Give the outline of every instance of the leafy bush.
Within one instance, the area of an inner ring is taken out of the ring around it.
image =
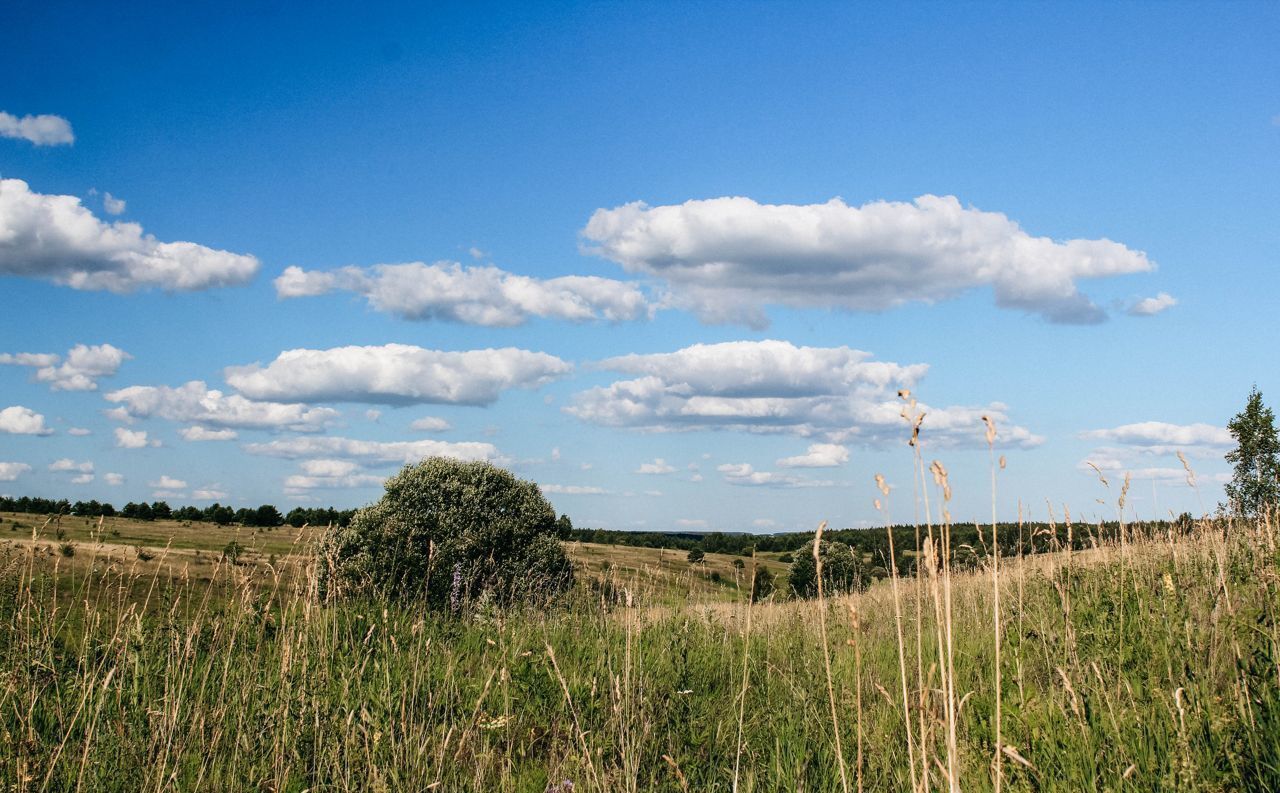
[[[860,591],[866,588],[869,576],[861,560],[848,545],[838,542],[821,541],[819,550],[822,560],[822,581],[824,594],[831,595]],[[792,592],[796,597],[811,598],[817,595],[816,567],[811,545],[808,551],[796,554],[789,573],[789,584]]]
[[[692,564],[698,564],[704,562],[705,558],[705,552],[700,548],[692,548],[687,554],[687,561]]]
[[[383,499],[357,512],[347,527],[335,527],[322,541],[321,591],[326,595],[362,594],[401,599],[423,599],[433,606],[458,611],[464,603],[485,596],[504,604],[523,599],[543,600],[571,588],[574,569],[556,535],[558,519],[535,483],[517,478],[509,472],[486,462],[467,462],[435,457],[407,466],[386,482]]]

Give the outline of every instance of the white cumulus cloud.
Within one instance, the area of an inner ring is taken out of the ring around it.
[[[753,466],[747,463],[717,465],[717,471],[723,474],[724,481],[730,484],[745,486],[791,488],[814,487],[830,487],[836,483],[828,480],[814,480],[786,474],[755,470]]]
[[[181,490],[187,488],[187,482],[167,475],[163,475],[157,480],[148,482],[148,486],[152,488],[171,490]]]
[[[123,362],[133,357],[110,344],[93,345],[77,344],[67,352],[65,362],[58,354],[34,353],[0,354],[0,364],[19,365],[35,368],[35,381],[49,383],[53,391],[82,391],[97,390],[97,379],[116,374]]]
[[[158,288],[168,291],[187,291],[242,284],[250,280],[260,267],[256,257],[209,248],[192,242],[162,242],[144,233],[139,224],[120,221],[106,223],[100,220],[74,196],[34,193],[26,182],[16,179],[0,179],[0,274],[36,278],[83,290],[105,290],[123,294],[145,288]]]
[[[339,477],[348,475],[358,470],[359,465],[349,460],[329,459],[314,459],[301,462],[300,467],[306,475],[321,477]]]
[[[567,276],[544,280],[515,274],[490,266],[465,266],[457,262],[416,262],[314,271],[289,266],[274,282],[278,298],[310,297],[334,291],[347,291],[362,295],[374,310],[413,320],[444,320],[484,326],[517,326],[535,317],[581,321],[597,320],[624,321],[648,317],[650,305],[637,284],[593,276]]]
[[[767,340],[694,345],[673,353],[623,356],[601,362],[602,368],[644,375],[577,393],[566,412],[592,424],[660,432],[715,429],[821,437],[829,443],[879,444],[906,439],[907,428],[896,391],[913,386],[928,371],[924,364],[903,365],[869,360],[870,354],[846,347],[828,348],[800,347],[784,341]],[[982,406],[920,407],[928,413],[923,428],[929,443],[941,445],[984,445],[981,416],[990,415],[1001,428],[999,442],[1005,445],[1034,446],[1043,439],[1009,421],[1007,407],[998,402]]]
[[[670,465],[662,458],[657,458],[651,462],[643,463],[636,469],[635,473],[649,475],[662,475],[672,473],[677,469]]]
[[[74,134],[70,123],[63,117],[49,114],[17,116],[0,110],[0,138],[7,138],[25,140],[37,146],[71,145],[74,141]]]
[[[92,473],[95,467],[92,461],[77,462],[70,458],[60,458],[48,466],[48,470],[52,472],[71,472]]]
[[[52,434],[53,430],[45,426],[45,417],[27,407],[14,405],[0,410],[0,432],[13,434],[36,435],[47,435]]]
[[[103,201],[104,211],[111,215],[118,215],[123,214],[126,210],[126,203],[124,200],[114,196],[109,192],[103,193]]]
[[[452,429],[452,425],[446,420],[442,418],[428,416],[413,421],[410,425],[410,429],[426,432],[443,432]]]
[[[850,455],[847,447],[837,444],[812,444],[808,448],[805,454],[778,459],[775,463],[781,467],[837,467],[848,462]]]
[[[199,425],[179,429],[179,435],[189,442],[218,441],[234,440],[239,436],[235,430],[227,428],[212,430]]]
[[[670,284],[673,304],[692,309],[706,321],[767,325],[764,306],[824,307],[876,312],[911,302],[937,303],[978,287],[991,287],[998,306],[1036,313],[1053,322],[1088,323],[1105,320],[1105,312],[1078,289],[1077,280],[1151,271],[1155,267],[1143,253],[1106,239],[1057,240],[1030,235],[1006,215],[964,206],[953,196],[924,195],[911,202],[874,201],[856,208],[837,198],[820,205],[768,205],[743,197],[726,197],[651,208],[641,201],[595,212],[582,232],[585,250],[621,264],[629,272],[661,277]]]
[[[71,480],[71,484],[88,484],[93,482],[95,478],[95,475],[91,473],[86,473],[75,476]]]
[[[25,463],[15,462],[0,462],[0,481],[14,481],[22,475],[31,471],[31,466]]]
[[[379,463],[398,464],[415,463],[432,456],[442,456],[465,460],[506,461],[494,445],[483,442],[450,442],[427,440],[382,442],[329,436],[304,436],[245,445],[245,450],[252,454],[290,459],[315,458],[344,458]]]
[[[1128,311],[1129,315],[1143,317],[1156,315],[1178,304],[1177,299],[1167,293],[1161,292],[1154,297],[1150,297],[1139,300],[1129,307]]]
[[[255,399],[279,399],[308,402],[338,401],[395,404],[434,403],[486,405],[495,401],[502,391],[512,388],[534,388],[569,373],[573,365],[552,355],[513,348],[483,349],[458,352],[431,350],[411,345],[391,344],[380,346],[349,346],[323,350],[299,349],[285,351],[265,367],[259,364],[226,368],[226,381],[243,395]]]
[[[303,404],[252,400],[236,394],[228,395],[219,390],[211,389],[202,381],[191,381],[177,388],[165,386],[133,386],[105,394],[105,400],[120,405],[111,416],[118,419],[158,417],[173,421],[225,428],[284,429],[299,431],[318,431],[338,418],[339,412],[330,408],[313,407]]]
[[[116,446],[120,448],[131,449],[136,449],[148,447],[148,446],[155,447],[160,445],[159,440],[149,439],[147,431],[133,431],[120,427],[115,429]]]
[[[108,485],[115,486],[121,485],[125,482],[125,478],[121,473],[110,472],[103,475],[104,480]]]
[[[1184,425],[1152,421],[1122,425],[1114,428],[1092,430],[1081,433],[1082,437],[1142,448],[1156,454],[1171,453],[1181,450],[1188,451],[1198,448],[1224,450],[1233,446],[1235,442],[1229,431],[1225,427],[1204,423],[1196,423]]]

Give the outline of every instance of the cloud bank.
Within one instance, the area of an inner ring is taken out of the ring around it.
[[[871,361],[869,353],[845,347],[799,347],[785,341],[769,340],[694,345],[672,353],[622,356],[601,362],[601,368],[642,376],[579,392],[565,411],[588,423],[658,432],[712,429],[822,437],[827,443],[859,442],[874,445],[905,440],[908,432],[896,391],[914,386],[927,372],[927,365]],[[1043,439],[1010,422],[1005,405],[994,403],[979,407],[956,406],[941,408],[921,405],[928,413],[924,426],[928,442],[941,445],[985,445],[981,415],[990,415],[1001,428],[998,443],[1025,447],[1039,444]]]
[[[492,266],[465,266],[456,262],[412,263],[307,271],[295,266],[288,267],[274,282],[278,297],[284,299],[319,295],[335,291],[347,291],[364,296],[372,309],[412,320],[443,320],[475,325],[505,327],[521,325],[532,318],[562,319],[578,322],[594,320],[625,321],[648,317],[650,305],[637,284],[593,276],[567,276],[545,280],[517,275]]]
[[[954,196],[923,195],[912,202],[874,201],[855,208],[838,199],[811,205],[768,205],[743,197],[725,197],[652,207],[640,201],[595,212],[581,233],[585,251],[619,263],[629,272],[660,277],[670,283],[673,305],[694,310],[704,321],[766,327],[765,305],[880,311],[911,302],[937,303],[978,287],[992,288],[997,306],[1025,311],[1058,323],[1084,324],[1104,321],[1106,312],[1078,289],[1077,280],[1152,271],[1154,266],[1144,253],[1106,239],[1058,241],[1030,235],[1006,215],[963,206]]]
[[[122,294],[152,287],[168,291],[190,291],[242,284],[252,279],[260,265],[255,257],[210,248],[191,242],[159,242],[134,222],[102,222],[74,196],[33,193],[26,181],[0,178],[0,274],[40,279],[82,290],[105,290]]]
[[[512,388],[534,388],[569,373],[573,365],[545,353],[509,348],[446,352],[398,343],[379,346],[350,346],[323,350],[297,349],[283,352],[266,367],[259,364],[226,368],[225,375],[228,384],[249,398],[312,402],[366,402],[398,405],[424,403],[483,405],[494,403],[502,391]]]
[[[133,386],[105,394],[105,399],[120,406],[111,416],[126,420],[158,417],[172,421],[224,428],[308,431],[318,431],[338,418],[339,412],[330,408],[265,401],[254,401],[239,395],[228,395],[219,390],[211,389],[202,381],[191,381],[178,388],[163,386]],[[212,439],[205,437],[197,438],[188,437],[187,440]]]

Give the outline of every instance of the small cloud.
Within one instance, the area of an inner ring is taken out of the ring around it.
[[[1162,292],[1153,297],[1144,298],[1136,302],[1128,308],[1127,313],[1132,316],[1143,317],[1156,315],[1178,304],[1178,300],[1167,293]]]
[[[74,136],[71,125],[66,119],[56,115],[29,115],[18,117],[0,110],[0,138],[8,138],[25,140],[37,146],[71,145],[74,141]]]
[[[561,458],[561,452],[559,447],[553,447],[550,457],[553,462],[558,462]]]
[[[13,462],[0,462],[0,481],[10,482],[15,480],[20,476],[31,471],[31,466],[25,463]]]
[[[125,478],[121,473],[107,473],[103,475],[104,480],[108,485],[115,486],[121,485],[125,482]]]
[[[429,416],[415,420],[410,424],[410,428],[414,430],[426,432],[444,432],[452,429],[451,423],[442,418]]]
[[[350,460],[330,459],[314,459],[301,461],[300,467],[306,475],[313,477],[343,477],[348,476],[360,468],[359,464]]]
[[[88,391],[98,389],[97,380],[103,377],[114,375],[124,361],[133,357],[110,344],[94,345],[77,344],[67,352],[66,360],[59,365],[60,355],[48,353],[32,353],[0,354],[0,364],[35,367],[34,380],[48,383],[53,391]]]
[[[24,406],[9,406],[0,411],[0,432],[12,434],[31,435],[52,435],[53,430],[45,426],[45,417]]]
[[[91,435],[92,431],[86,428],[76,427],[72,427],[67,430],[67,434],[69,435],[78,437]]]
[[[223,441],[237,439],[238,433],[234,430],[225,428],[216,430],[212,430],[198,425],[180,429],[179,434],[186,440],[191,442],[210,441]]]
[[[701,519],[677,519],[675,522],[677,526],[684,528],[704,528],[708,526],[708,521]]]
[[[365,411],[365,417],[372,422],[378,422],[382,414],[381,410],[373,409],[369,409]]]
[[[771,519],[762,518],[760,519],[756,519],[751,522],[753,526],[761,528],[773,528],[779,525],[777,522]]]
[[[825,487],[834,486],[834,482],[827,480],[815,480],[767,471],[757,471],[748,462],[738,464],[725,464],[717,466],[717,470],[724,475],[724,481],[730,484],[756,487],[760,486],[769,487],[796,488],[807,487]]]
[[[818,443],[810,445],[805,454],[776,460],[776,464],[781,467],[836,467],[847,463],[850,457],[848,449],[842,445]]]
[[[657,490],[646,490],[642,492],[644,495],[654,497],[659,497],[663,496],[663,491]]]
[[[468,249],[468,253],[473,259],[478,260],[485,258],[487,256],[486,252],[479,248],[474,246],[473,246]]]
[[[154,481],[148,482],[148,487],[169,490],[181,490],[186,488],[187,484],[185,481],[171,477],[167,475],[162,475],[158,480]]]
[[[229,494],[225,491],[217,489],[217,484],[208,488],[197,489],[192,492],[191,498],[195,500],[202,500],[213,501],[224,500],[228,498]]]
[[[564,485],[554,484],[544,484],[539,486],[543,493],[552,494],[585,495],[604,495],[610,492],[600,487],[592,486]]]
[[[594,466],[593,463],[588,462],[584,462],[579,466],[582,471],[587,471],[592,470]]]
[[[87,473],[85,474],[81,474],[72,478],[71,483],[74,484],[87,484],[93,482],[95,478],[94,474]]]
[[[83,473],[90,473],[94,471],[94,463],[91,461],[76,462],[69,458],[61,458],[48,466],[48,470],[52,472],[70,472],[77,471]]]
[[[147,431],[134,431],[119,427],[115,429],[116,446],[120,448],[135,449],[149,447],[158,447],[160,444],[159,440],[149,439]]]
[[[676,469],[672,466],[666,463],[663,458],[655,458],[652,462],[646,463],[642,463],[634,472],[638,474],[651,475],[663,475],[673,473]]]
[[[111,215],[118,215],[123,214],[126,210],[126,203],[124,200],[114,196],[108,192],[103,193],[103,201],[104,211]]]

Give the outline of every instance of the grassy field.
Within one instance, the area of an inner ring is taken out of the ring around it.
[[[168,520],[144,521],[116,517],[104,518],[56,517],[0,512],[0,548],[11,554],[34,544],[46,558],[41,566],[56,558],[60,574],[70,576],[126,567],[138,578],[152,573],[167,580],[181,577],[211,582],[229,544],[237,543],[236,566],[257,571],[247,577],[261,585],[274,570],[293,571],[309,560],[315,542],[323,528],[282,526],[269,529]],[[627,582],[634,593],[643,589],[649,601],[675,605],[691,601],[733,601],[748,583],[747,558],[709,552],[701,564],[690,564],[682,551],[576,542],[565,544],[584,585],[596,581]],[[777,554],[763,554],[756,560],[761,569],[775,574],[783,588],[788,565],[777,561]],[[64,546],[71,547],[71,556],[64,555]],[[735,559],[745,567],[734,567]]]
[[[481,608],[458,620],[388,603],[319,604],[314,594],[309,532],[168,524],[63,519],[61,527],[29,515],[3,515],[0,555],[0,620],[13,627],[0,634],[0,780],[6,790],[834,791],[851,790],[1280,790],[1280,555],[1274,523],[1203,524],[1192,537],[1145,536],[1138,526],[1122,546],[1001,561],[972,573],[936,573],[877,582],[865,593],[839,599],[745,603],[752,562],[739,572],[725,556],[694,568],[676,551],[582,545],[571,548],[582,584],[568,602],[550,610],[503,612]],[[222,559],[221,549],[234,540],[246,548],[234,566]],[[589,582],[608,579],[612,598]]]

